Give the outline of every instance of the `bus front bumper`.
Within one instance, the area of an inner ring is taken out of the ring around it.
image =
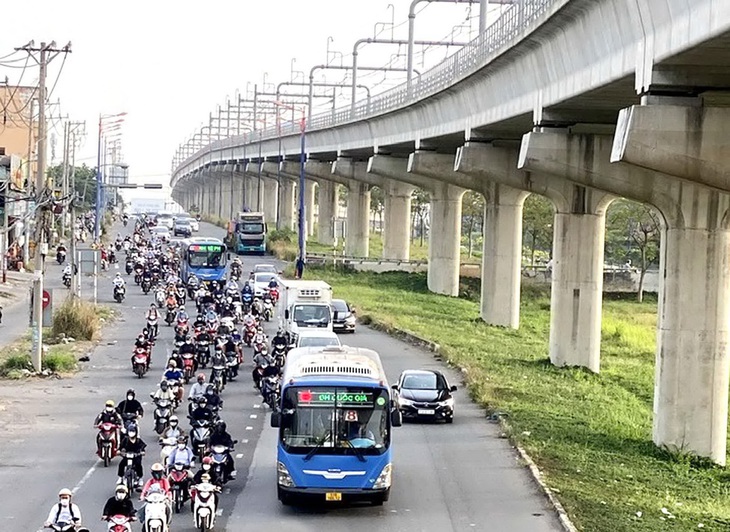
[[[289,487],[285,487],[278,485],[278,498],[282,503],[291,504],[298,502],[305,503],[351,503],[366,502],[376,504],[380,504],[389,500],[390,487],[381,489],[356,489],[348,488],[336,489]]]

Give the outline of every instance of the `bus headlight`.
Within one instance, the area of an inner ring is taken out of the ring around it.
[[[280,460],[277,464],[277,473],[278,483],[280,486],[289,487],[294,486],[294,483],[286,467]]]
[[[387,464],[382,470],[380,474],[376,480],[373,486],[374,489],[385,489],[389,488],[391,484],[392,470],[392,464]]]

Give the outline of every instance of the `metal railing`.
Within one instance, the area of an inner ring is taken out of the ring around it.
[[[465,77],[473,74],[488,64],[495,54],[506,49],[518,37],[554,5],[566,0],[522,0],[509,6],[495,22],[476,38],[440,63],[422,74],[419,81],[409,86],[405,83],[374,96],[368,101],[358,101],[354,107],[350,105],[336,110],[319,114],[312,117],[306,131],[321,130],[389,112],[433,95],[453,85]],[[179,165],[176,171],[202,156],[217,150],[300,133],[300,126],[296,124],[288,124],[279,128],[271,127],[257,133],[214,141],[191,156]]]

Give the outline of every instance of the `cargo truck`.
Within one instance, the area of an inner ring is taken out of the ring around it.
[[[265,220],[264,213],[260,212],[239,212],[234,220],[230,220],[225,241],[229,250],[238,254],[265,254],[266,250],[266,240],[267,226]]]
[[[332,313],[330,304],[332,300],[332,287],[324,281],[306,280],[281,280],[281,291],[279,305],[283,310],[282,325],[289,338],[289,344],[295,344],[300,330],[307,328],[316,328],[332,331]]]

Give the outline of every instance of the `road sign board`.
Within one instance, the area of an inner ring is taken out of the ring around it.
[[[43,309],[46,309],[49,305],[51,301],[51,297],[49,292],[46,290],[44,290],[43,293],[42,301],[42,305]]]

